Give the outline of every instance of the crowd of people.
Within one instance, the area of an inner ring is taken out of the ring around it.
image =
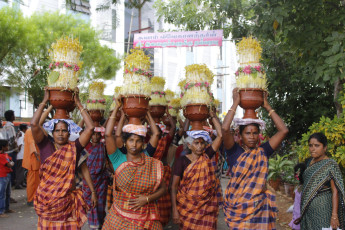
[[[38,216],[38,229],[80,229],[87,220],[91,229],[163,229],[170,220],[179,225],[181,229],[217,229],[217,222],[220,208],[223,208],[227,225],[231,230],[258,229],[276,229],[277,207],[274,194],[266,187],[269,169],[268,160],[279,147],[288,133],[288,129],[275,110],[271,108],[265,95],[263,107],[272,119],[277,131],[268,141],[261,143],[260,134],[263,128],[262,121],[239,119],[235,131],[231,128],[240,99],[238,92],[233,90],[233,103],[222,124],[214,111],[210,111],[209,126],[206,122],[204,130],[189,130],[189,120],[181,121],[179,129],[175,128],[177,122],[168,114],[171,126],[168,131],[163,124],[156,124],[149,111],[143,121],[148,125],[128,124],[119,98],[115,108],[101,127],[95,127],[94,123],[80,101],[77,90],[74,97],[75,104],[82,117],[82,122],[77,125],[72,120],[56,119],[46,121],[52,106],[46,109],[49,99],[49,93],[46,89],[44,98],[33,116],[30,127],[21,124],[20,131],[16,134],[12,123],[15,119],[14,111],[5,112],[6,124],[0,131],[0,217],[8,217],[8,213],[14,212],[10,208],[11,184],[17,189],[27,186],[27,205],[33,206]],[[295,166],[295,171],[300,183],[295,192],[293,219],[290,224],[292,229],[307,229],[338,228],[345,229],[345,195],[342,175],[338,164],[327,156],[327,138],[321,133],[314,133],[308,140],[311,158]],[[222,159],[226,159],[229,170],[229,183],[222,192],[219,176],[222,172]],[[120,120],[115,119],[120,112]]]

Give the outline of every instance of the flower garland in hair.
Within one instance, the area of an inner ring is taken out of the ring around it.
[[[151,78],[153,77],[153,74],[151,72],[147,71],[137,68],[133,67],[135,68],[129,69],[125,69],[125,73],[130,73],[134,74],[132,73],[139,75],[143,75],[148,77]]]
[[[89,99],[88,98],[87,103],[100,103],[105,104],[106,100],[104,99]]]
[[[61,61],[62,62],[53,62],[49,64],[49,69],[52,70],[57,69],[55,68],[60,68],[65,67],[71,70],[74,70],[76,72],[80,70],[80,67],[78,65],[74,64],[69,64],[65,62]]]
[[[156,92],[152,92],[151,95],[159,95],[161,97],[165,96],[166,93],[163,91],[154,91]]]
[[[265,72],[261,66],[257,66],[253,67],[249,65],[247,66],[238,68],[238,69],[235,73],[236,76],[239,76],[240,73],[249,74],[253,74],[260,73],[264,74]]]

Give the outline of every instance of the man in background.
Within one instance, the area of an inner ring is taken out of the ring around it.
[[[6,123],[3,128],[3,134],[5,138],[8,142],[8,150],[6,153],[11,157],[13,162],[15,163],[16,162],[17,154],[18,150],[16,140],[16,133],[14,127],[13,121],[15,120],[15,115],[13,110],[7,110],[4,114],[6,121]],[[16,177],[15,170],[16,172],[15,167],[13,167],[13,171],[11,173],[11,184],[15,185],[15,175]],[[13,203],[17,203],[16,202],[12,197],[10,201]]]
[[[26,188],[25,181],[25,177],[24,172],[25,174],[25,170],[22,166],[24,151],[24,142],[25,132],[27,131],[28,127],[26,124],[20,124],[19,129],[20,130],[17,135],[17,143],[18,149],[19,151],[17,155],[17,159],[15,164],[16,172],[16,180],[15,189],[23,189],[25,186]]]

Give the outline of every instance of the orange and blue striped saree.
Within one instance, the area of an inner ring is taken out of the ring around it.
[[[225,199],[223,207],[224,209],[225,219],[231,230],[260,230],[275,229],[275,222],[277,214],[277,208],[275,202],[275,196],[270,191],[265,189],[265,186],[268,174],[268,159],[264,152],[263,148],[259,147],[250,151],[247,151],[241,154],[237,160],[237,162],[232,168],[231,177],[228,185],[225,191]]]
[[[70,142],[55,152],[43,162],[40,168],[40,181],[34,200],[35,209],[38,216],[38,229],[65,229],[72,230],[81,228],[87,219],[86,215],[88,207],[82,197],[82,190],[73,190],[74,185],[76,161],[76,151],[75,142]]]
[[[159,230],[163,229],[161,225],[156,203],[155,202],[151,202],[136,211],[132,210],[129,204],[129,200],[134,198],[139,195],[147,196],[153,193],[157,190],[163,179],[163,166],[161,162],[142,153],[142,158],[141,162],[135,163],[136,162],[127,161],[123,163],[115,170],[113,187],[114,186],[114,201],[110,211],[107,215],[102,229],[107,230],[115,229],[138,230],[138,229]]]
[[[179,213],[181,222],[180,229],[187,230],[192,230],[196,229],[201,230],[208,230],[217,229],[217,221],[219,210],[219,204],[221,200],[219,181],[216,179],[214,163],[210,160],[206,154],[203,154],[199,159],[189,165],[185,170],[178,189],[177,198],[177,209]]]

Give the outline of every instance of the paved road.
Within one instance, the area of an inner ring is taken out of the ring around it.
[[[10,204],[10,208],[16,211],[16,213],[9,214],[10,217],[6,218],[0,218],[0,230],[17,230],[21,229],[26,230],[32,230],[37,229],[37,216],[35,212],[33,207],[28,207],[26,204],[26,190],[22,189],[23,190],[12,190],[12,197],[16,199],[19,203]],[[224,220],[224,215],[221,209],[218,220],[218,230],[224,230],[228,229]],[[172,224],[168,224],[164,229],[171,230],[178,230],[177,226]],[[222,178],[222,188],[226,188],[225,187],[227,183],[227,179]],[[82,229],[84,230],[90,229],[86,223]],[[279,230],[282,228],[277,228]]]

